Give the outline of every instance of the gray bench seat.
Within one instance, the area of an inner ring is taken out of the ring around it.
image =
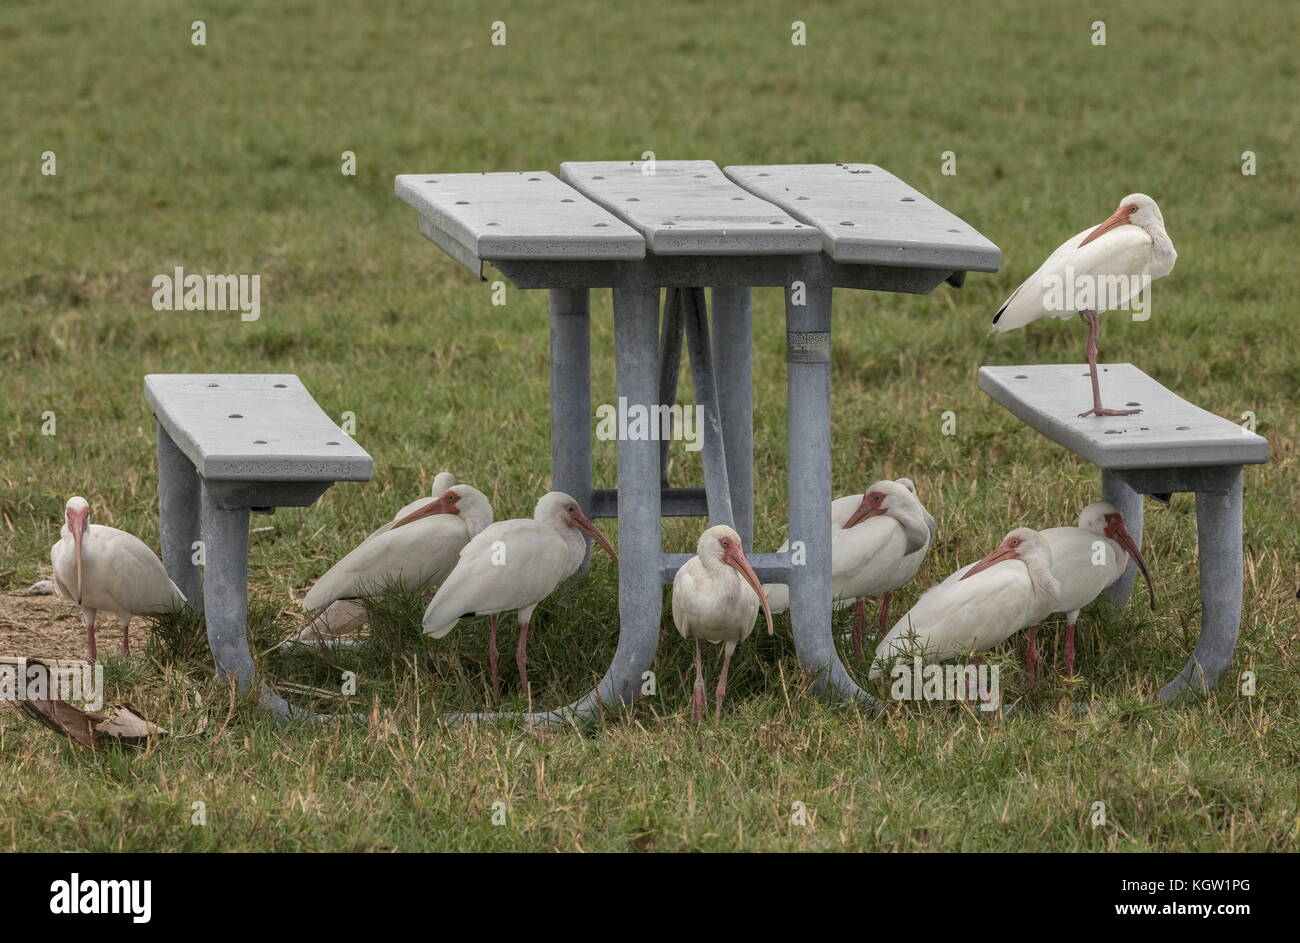
[[[1169,701],[1212,689],[1231,662],[1240,626],[1243,588],[1242,524],[1243,466],[1268,460],[1268,440],[1186,401],[1131,364],[1104,365],[1104,387],[1116,401],[1143,410],[1135,415],[1115,417],[1077,416],[1077,405],[1091,387],[1087,364],[1052,365],[986,366],[979,370],[979,386],[1031,428],[1101,468],[1102,497],[1120,510],[1136,542],[1141,545],[1143,526],[1143,493],[1166,498],[1174,492],[1195,492],[1202,623],[1198,641],[1182,671],[1159,691],[1158,700]],[[1131,560],[1126,573],[1107,593],[1120,606],[1128,602],[1137,568]]]
[[[257,678],[246,638],[248,530],[251,511],[272,513],[277,506],[309,506],[336,481],[367,481],[373,473],[373,459],[324,413],[297,376],[286,374],[194,374],[145,376],[145,395],[157,423],[162,558],[168,573],[196,610],[205,611],[207,632],[219,678],[234,678],[241,691],[257,693],[260,703],[283,716],[299,714]]]

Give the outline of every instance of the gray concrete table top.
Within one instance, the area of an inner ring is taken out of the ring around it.
[[[268,374],[164,374],[145,376],[145,395],[159,423],[204,479],[211,481],[365,481],[373,475],[373,460],[323,412],[297,376]]]
[[[474,271],[483,260],[638,260],[645,256],[645,241],[636,231],[546,171],[513,172],[398,175],[395,182],[395,194],[420,214],[422,232],[448,253]]]
[[[932,201],[889,172],[870,164],[800,164],[788,165],[728,166],[722,171],[738,185],[785,210],[800,221],[816,227],[823,237],[823,250],[835,262],[872,264],[993,272],[1000,267],[1000,249],[971,226]]]
[[[1142,408],[1140,414],[1118,417],[1077,416],[1091,399],[1088,364],[985,366],[979,370],[979,386],[1031,428],[1104,469],[1119,470],[1253,464],[1268,461],[1268,440],[1186,401],[1129,363],[1102,365],[1101,388],[1110,406]]]
[[[642,161],[600,162],[568,162],[561,164],[561,178],[643,234],[648,251],[658,255],[794,255],[818,253],[822,247],[821,234],[811,225],[799,221],[771,203],[736,185],[710,160],[669,160],[653,162],[653,171]]]

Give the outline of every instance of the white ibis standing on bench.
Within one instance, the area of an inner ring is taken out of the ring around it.
[[[1071,318],[1077,312],[1088,327],[1087,353],[1093,396],[1093,407],[1078,415],[1117,416],[1141,412],[1137,409],[1108,409],[1101,405],[1097,362],[1100,312],[1123,306],[1143,293],[1149,283],[1170,273],[1178,257],[1157,204],[1151,197],[1140,193],[1126,196],[1112,215],[1098,225],[1084,230],[1062,244],[1004,303],[993,318],[994,331],[1005,332],[1045,317]]]
[[[1045,537],[1030,528],[1018,528],[1008,533],[997,549],[961,573],[926,591],[879,643],[870,671],[871,679],[879,676],[891,660],[919,655],[938,660],[950,659],[962,651],[980,651],[995,647],[1020,630],[1035,625],[1056,609],[1060,587],[1052,571],[1052,550]]]
[[[716,690],[715,720],[720,720],[730,662],[737,645],[751,634],[760,605],[765,613],[769,635],[773,632],[772,614],[764,588],[745,557],[739,534],[727,525],[716,525],[704,531],[697,543],[697,555],[688,560],[675,574],[672,592],[673,621],[683,638],[694,638],[696,675],[692,703],[692,720],[702,720],[705,709],[705,693],[700,640],[724,645],[724,660]]]
[[[60,541],[51,548],[54,581],[59,594],[81,608],[87,629],[89,661],[96,661],[95,621],[99,609],[113,613],[122,628],[122,656],[129,656],[129,626],[134,616],[161,614],[182,607],[188,600],[168,577],[161,561],[147,545],[133,535],[112,527],[89,523],[91,509],[85,497],[76,496],[67,500]]]
[[[852,636],[855,659],[861,660],[866,618],[865,603],[868,597],[881,595],[880,634],[884,634],[893,591],[910,581],[919,568],[934,536],[934,519],[925,509],[915,494],[915,486],[908,478],[894,480],[881,480],[871,485],[865,493],[838,498],[831,504],[832,542],[832,593],[837,610],[853,604],[855,610]],[[784,612],[789,606],[789,590],[786,584],[767,584],[766,588],[774,612]],[[788,540],[777,552],[788,552]]]
[[[501,521],[488,526],[461,549],[458,561],[426,609],[423,619],[424,633],[438,639],[446,636],[462,617],[489,615],[493,639],[488,658],[495,692],[500,691],[496,676],[495,633],[497,615],[517,609],[520,629],[516,658],[524,694],[528,696],[527,641],[529,624],[535,608],[582,565],[587,549],[583,534],[591,536],[617,562],[617,554],[608,540],[583,513],[576,500],[563,492],[550,492],[537,501],[533,518]]]

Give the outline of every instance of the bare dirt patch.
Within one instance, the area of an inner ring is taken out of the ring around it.
[[[57,596],[32,596],[5,594],[0,596],[0,655],[84,659],[87,654],[86,632],[80,609]],[[116,654],[120,651],[122,633],[115,617],[101,613],[96,623],[97,645],[101,655]],[[136,618],[131,625],[132,652],[142,651],[148,638],[148,621]]]

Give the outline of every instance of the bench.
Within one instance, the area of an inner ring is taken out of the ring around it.
[[[269,374],[146,375],[144,393],[156,419],[162,556],[167,573],[197,610],[204,611],[208,638],[219,679],[234,679],[240,691],[257,693],[259,704],[284,717],[305,715],[257,679],[246,636],[248,540],[250,513],[273,513],[276,507],[308,507],[336,481],[369,481],[373,471],[373,460],[324,413],[297,376]]]
[[[927,293],[945,282],[960,286],[967,271],[997,271],[1000,250],[972,227],[884,170],[871,164],[719,166],[710,160],[563,162],[559,172],[409,174],[396,177],[395,194],[418,212],[420,232],[479,278],[489,262],[517,289],[542,289],[550,292],[551,424],[552,486],[574,496],[591,517],[618,517],[620,635],[611,666],[592,691],[565,707],[525,716],[532,723],[568,722],[635,700],[656,658],[664,586],[690,554],[663,551],[661,516],[702,516],[737,528],[760,579],[789,584],[795,649],[819,693],[870,703],[838,658],[831,632],[830,539],[830,368],[832,291],[840,289]],[[703,488],[669,486],[663,443],[650,438],[617,442],[617,488],[595,488],[592,477],[590,291],[612,288],[616,395],[634,407],[675,404],[684,338],[697,403],[703,407]],[[783,289],[786,304],[790,533],[804,541],[806,566],[792,566],[787,554],[753,552],[752,289]]]
[[[1264,438],[1185,401],[1134,366],[1128,363],[1105,365],[1102,385],[1115,402],[1143,410],[1138,414],[1119,417],[1078,417],[1078,404],[1090,395],[1089,369],[1086,364],[981,367],[979,386],[1028,426],[1101,468],[1102,498],[1118,508],[1139,547],[1143,529],[1143,493],[1166,497],[1175,492],[1195,492],[1202,623],[1197,644],[1181,672],[1158,692],[1158,701],[1167,702],[1210,691],[1231,662],[1240,626],[1243,589],[1243,542],[1242,519],[1243,465],[1267,462],[1269,445]],[[1137,571],[1132,560],[1126,572],[1106,593],[1118,606],[1127,603]]]

